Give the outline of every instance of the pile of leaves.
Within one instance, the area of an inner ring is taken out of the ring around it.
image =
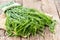
[[[51,32],[54,32],[55,21],[54,20],[53,21],[51,17],[44,14],[45,13],[40,12],[37,10],[29,8],[26,8],[22,6],[16,6],[12,7],[8,9],[5,11],[6,17],[6,24],[5,22],[7,34],[10,36],[18,36],[27,37],[31,35],[42,34],[44,31],[46,27],[47,26]]]

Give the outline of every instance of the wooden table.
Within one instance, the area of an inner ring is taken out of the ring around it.
[[[56,26],[55,29],[55,34],[50,33],[47,27],[46,30],[44,32],[44,37],[38,35],[38,34],[35,36],[34,37],[32,36],[28,38],[16,37],[8,37],[3,29],[0,29],[0,40],[60,40],[60,0],[13,0],[14,1],[21,4],[26,7],[34,8],[44,12],[53,16],[53,18],[57,20]],[[0,0],[0,4],[1,4],[11,1],[11,0]],[[1,14],[0,16],[0,23],[4,24],[3,23],[4,21],[4,17],[1,18]],[[1,24],[0,25],[0,27],[2,27]]]

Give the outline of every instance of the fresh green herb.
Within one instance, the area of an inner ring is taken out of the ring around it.
[[[31,35],[36,35],[38,32],[40,34],[44,32],[45,27],[48,26],[49,30],[52,32],[54,32],[55,21],[53,21],[51,17],[46,15],[45,14],[38,11],[38,10],[22,7],[24,6],[14,6],[16,7],[12,7],[8,9],[5,11],[6,17],[6,30],[8,35],[11,36],[18,36],[27,37]]]

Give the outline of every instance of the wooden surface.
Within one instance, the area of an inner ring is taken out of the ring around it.
[[[14,1],[21,4],[26,7],[38,9],[40,11],[42,11],[53,16],[53,19],[57,20],[57,22],[55,28],[55,34],[50,33],[47,27],[46,30],[44,32],[44,37],[41,36],[37,34],[36,36],[32,36],[28,38],[15,37],[8,37],[5,32],[5,30],[1,29],[2,28],[4,27],[2,26],[6,26],[4,24],[5,20],[4,16],[2,15],[4,14],[1,14],[2,11],[0,11],[0,36],[0,40],[60,40],[60,0],[13,0]],[[11,0],[1,0],[0,3],[1,4],[11,1]],[[1,25],[2,23],[3,25]]]

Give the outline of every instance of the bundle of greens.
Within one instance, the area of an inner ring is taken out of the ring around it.
[[[51,17],[44,14],[45,13],[40,12],[37,10],[29,8],[26,8],[22,6],[15,6],[13,7],[12,7],[8,9],[5,11],[6,17],[6,25],[5,23],[6,27],[6,30],[8,35],[11,36],[18,36],[27,37],[31,35],[34,35],[43,33],[47,25],[49,29],[51,32],[54,32],[55,21],[54,20],[53,21]]]

